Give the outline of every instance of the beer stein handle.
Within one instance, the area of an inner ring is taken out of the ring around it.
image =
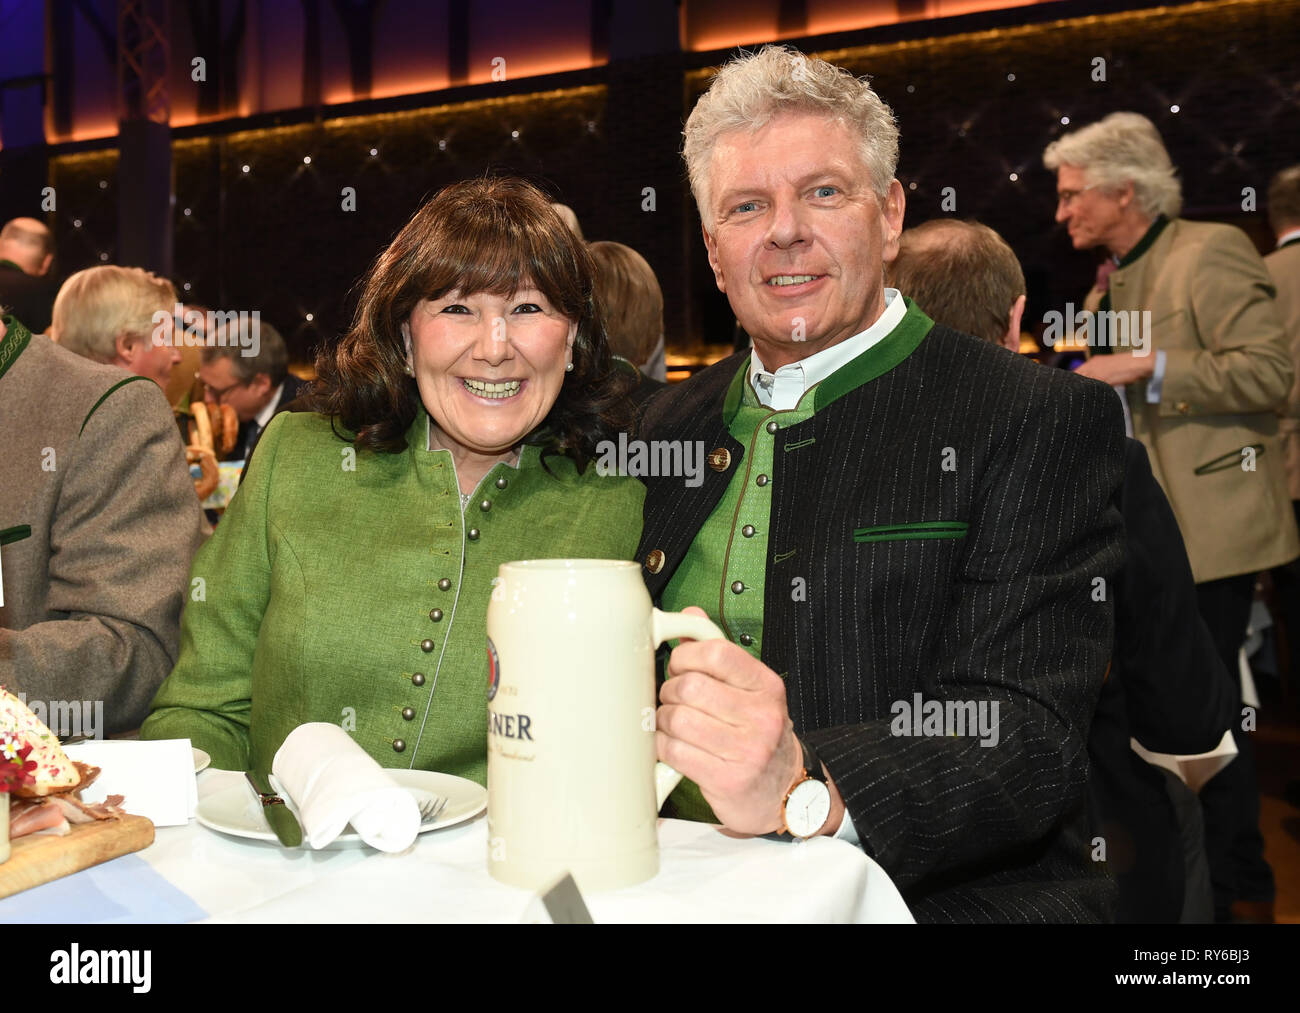
[[[725,639],[724,634],[712,621],[705,617],[653,609],[653,637],[656,648],[667,640],[685,638],[696,640]],[[657,762],[655,769],[657,808],[661,808],[668,796],[681,781],[683,776],[670,766],[662,762]]]

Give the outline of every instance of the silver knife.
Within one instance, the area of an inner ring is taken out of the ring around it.
[[[263,807],[263,814],[282,845],[293,848],[302,845],[302,832],[299,822],[280,796],[274,792],[267,776],[250,770],[245,772],[245,776],[257,795]]]

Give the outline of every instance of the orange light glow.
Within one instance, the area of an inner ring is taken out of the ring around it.
[[[48,144],[86,141],[114,137],[118,134],[118,125],[116,121],[102,119],[85,123],[79,123],[71,133],[63,135],[55,134],[47,120],[47,132]]]
[[[557,55],[552,52],[545,61],[520,59],[512,62],[507,56],[506,72],[508,80],[532,77],[584,69],[599,65],[591,60],[589,49],[575,49]],[[410,78],[381,82],[372,88],[369,99],[377,99],[439,91],[451,87],[452,83],[447,74],[434,77]],[[324,97],[324,104],[332,105],[357,101],[355,94],[347,87],[329,91]],[[491,65],[487,62],[486,69],[471,75],[465,84],[472,85],[492,83]]]
[[[686,49],[697,52],[723,49],[781,39],[859,30],[885,25],[929,18],[939,18],[979,12],[1035,5],[1050,0],[927,0],[923,14],[904,19],[886,7],[865,4],[865,9],[851,13],[829,13],[819,16],[815,10],[810,13],[806,26],[784,33],[778,31],[775,11],[753,12],[728,16],[725,25],[719,24],[717,15],[693,32],[683,31]],[[689,17],[683,17],[683,24],[689,24]]]
[[[411,78],[384,81],[371,88],[371,97],[376,99],[442,90],[451,86],[450,78],[446,74],[435,77]]]

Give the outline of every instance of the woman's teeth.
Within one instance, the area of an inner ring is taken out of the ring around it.
[[[772,277],[767,284],[775,286],[783,286],[806,283],[813,280],[818,276],[810,275],[785,275]]]
[[[477,396],[489,399],[502,399],[511,397],[518,393],[521,384],[520,380],[514,380],[496,383],[487,383],[477,380],[463,379],[463,383],[466,389]]]

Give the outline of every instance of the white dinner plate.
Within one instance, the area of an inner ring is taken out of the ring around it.
[[[194,764],[194,771],[196,774],[204,770],[210,765],[211,761],[210,755],[203,750],[196,747],[192,747],[192,751]]]
[[[447,804],[435,819],[424,822],[417,832],[424,833],[465,822],[483,812],[487,806],[487,790],[475,782],[453,775],[435,772],[388,768],[387,772],[397,784],[409,790],[419,804],[434,796],[447,799]],[[245,838],[274,842],[278,840],[264,816],[261,805],[248,784],[242,781],[199,801],[196,813],[197,822],[215,831]],[[359,835],[349,826],[329,847],[364,844]],[[296,805],[287,794],[282,792],[288,806],[297,815]],[[310,849],[305,833],[303,847]],[[272,787],[280,788],[276,781]]]

